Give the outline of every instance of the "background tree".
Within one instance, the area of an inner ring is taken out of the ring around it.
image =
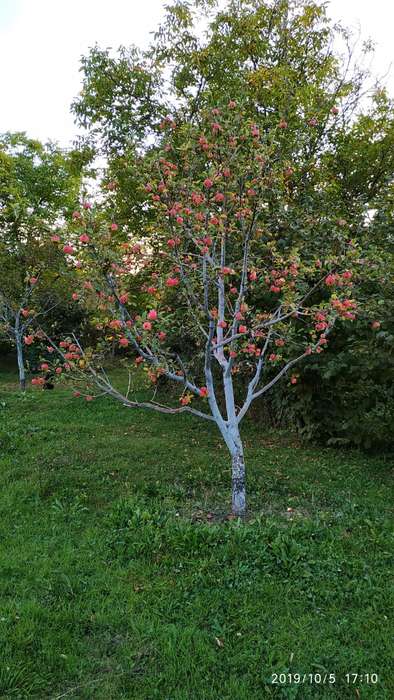
[[[0,291],[0,331],[16,347],[21,389],[25,385],[24,336],[30,338],[35,319],[55,308],[68,295],[66,280],[60,275],[64,268],[64,256],[57,251],[58,232],[71,212],[74,203],[80,192],[83,167],[87,160],[87,153],[66,152],[51,144],[44,145],[19,133],[13,134],[7,133],[0,138],[0,258],[1,268]]]
[[[20,245],[10,252],[6,245],[0,243],[0,257],[2,277],[0,284],[0,333],[16,350],[20,388],[25,391],[26,379],[26,355],[32,347],[35,339],[40,337],[39,325],[44,327],[48,332],[59,332],[59,326],[66,331],[68,327],[64,317],[72,316],[74,330],[80,326],[82,319],[75,316],[71,295],[73,286],[73,273],[64,263],[64,256],[55,241],[30,242],[28,247]],[[60,308],[63,315],[60,325],[58,318]]]
[[[82,169],[91,155],[86,151],[65,151],[52,143],[44,144],[29,138],[24,133],[7,133],[0,136],[0,226],[1,240],[10,245],[14,242],[40,239],[44,231],[60,222],[62,217],[70,215],[80,190]]]
[[[359,113],[366,112],[362,128],[371,136],[371,120],[375,126],[375,143],[368,141],[372,159],[366,158],[356,177],[360,191],[373,181],[377,190],[392,166],[392,120],[387,120],[387,104],[371,114],[367,102],[360,100],[367,89],[368,70],[363,66],[372,49],[366,42],[360,50],[347,30],[330,22],[325,5],[307,0],[266,2],[259,0],[228,1],[219,9],[219,2],[197,1],[193,2],[176,2],[169,6],[152,44],[146,51],[122,47],[116,56],[96,46],[82,61],[83,90],[72,106],[77,122],[86,129],[87,138],[108,160],[107,182],[112,183],[111,202],[116,208],[116,220],[132,227],[138,210],[139,223],[144,220],[144,209],[137,206],[136,187],[135,174],[141,154],[159,140],[160,123],[153,115],[171,113],[178,124],[198,119],[199,111],[204,105],[241,94],[245,97],[244,108],[262,129],[269,129],[281,119],[287,123],[287,137],[282,146],[291,166],[302,160],[304,170],[293,184],[298,196],[301,189],[305,199],[316,203],[316,209],[323,204],[316,196],[313,174],[319,166],[320,155],[338,147],[338,139],[343,138],[343,159],[335,158],[331,179],[337,181],[339,215],[344,218],[351,165],[352,152],[345,148],[347,132]],[[207,32],[202,32],[201,19],[205,11]],[[338,42],[344,46],[343,55],[337,53]],[[354,132],[354,138],[362,149],[362,141]],[[329,109],[334,109],[337,118],[333,119]],[[385,138],[387,128],[391,137]]]

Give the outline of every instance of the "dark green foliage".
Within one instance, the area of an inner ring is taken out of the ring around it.
[[[63,216],[71,213],[75,206],[75,202],[78,197],[82,170],[90,156],[86,151],[74,151],[66,152],[53,143],[44,144],[29,138],[23,133],[6,133],[0,135],[0,220],[1,228],[0,241],[10,244],[28,240],[35,241],[44,235]]]
[[[287,394],[287,399],[291,401],[290,415],[295,419],[301,435],[305,438],[328,444],[347,445],[354,444],[368,449],[372,448],[389,449],[394,447],[394,365],[393,348],[394,336],[387,331],[378,332],[374,343],[369,336],[373,335],[370,329],[362,328],[333,338],[333,346],[320,363],[312,362],[304,367],[299,385]]]
[[[379,450],[390,452],[394,446],[394,381],[393,332],[388,321],[379,331],[372,331],[370,323],[359,322],[354,327],[337,329],[331,336],[330,345],[324,355],[305,363],[297,369],[298,379],[296,386],[285,381],[281,383],[276,392],[271,392],[253,409],[253,421],[257,424],[268,425],[272,428],[294,428],[303,442],[335,446],[356,446],[366,450]]]

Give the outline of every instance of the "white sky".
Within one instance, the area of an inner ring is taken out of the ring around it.
[[[142,46],[150,40],[149,32],[154,31],[167,0],[0,0],[0,64],[1,68],[0,131],[26,131],[28,135],[44,141],[48,139],[58,140],[62,145],[68,145],[77,132],[69,110],[70,104],[81,88],[81,77],[79,73],[79,58],[96,42],[103,47],[117,47],[134,43]],[[392,67],[385,81],[394,96],[394,43],[392,37],[394,21],[394,2],[388,0],[329,0],[329,15],[354,27],[361,27],[362,37],[374,39],[377,45],[376,58],[373,67],[375,73],[382,76]]]

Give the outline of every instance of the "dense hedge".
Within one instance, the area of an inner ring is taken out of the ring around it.
[[[303,440],[328,445],[354,445],[367,449],[391,450],[394,446],[394,328],[389,328],[389,324],[382,324],[382,329],[375,333],[364,323],[360,322],[348,330],[342,329],[332,336],[330,347],[323,356],[306,362],[300,370],[299,382],[293,386],[284,380],[278,391],[268,395],[263,403],[256,407],[254,420],[268,421],[274,427],[294,427]]]

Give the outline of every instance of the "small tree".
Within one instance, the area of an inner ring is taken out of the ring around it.
[[[26,375],[24,353],[24,345],[31,345],[34,340],[34,333],[31,332],[32,325],[36,317],[36,311],[27,307],[32,295],[35,287],[38,281],[38,278],[33,277],[26,281],[21,299],[16,304],[5,296],[4,292],[0,288],[0,333],[9,339],[16,349],[17,360],[19,379],[19,383],[21,391],[25,391],[26,385]]]
[[[318,223],[291,199],[295,169],[283,156],[282,144],[287,125],[282,118],[275,127],[262,132],[231,99],[226,106],[202,112],[199,126],[175,124],[169,117],[162,121],[162,148],[146,167],[144,191],[155,222],[148,239],[140,244],[121,240],[115,223],[104,226],[88,204],[83,212],[75,212],[72,233],[63,250],[71,263],[85,270],[83,289],[74,291],[74,300],[96,305],[97,327],[104,332],[98,347],[84,350],[76,337],[52,343],[58,352],[56,374],[67,374],[87,386],[94,385],[101,394],[107,394],[129,407],[140,407],[171,414],[187,412],[217,425],[232,458],[232,510],[235,515],[244,516],[246,509],[245,461],[239,426],[252,403],[288,375],[291,384],[297,383],[297,364],[309,356],[323,352],[336,318],[354,320],[356,303],[351,297],[353,270],[360,254],[344,220],[331,220],[329,213]],[[181,387],[180,407],[155,401],[140,402],[114,387],[103,366],[106,350],[115,335],[121,349],[133,348],[136,365],[144,365],[154,385],[161,376]],[[150,302],[137,313],[127,289],[130,278],[142,272],[151,279],[143,285]],[[191,347],[174,349],[185,326],[192,340]],[[94,398],[90,389],[75,394]],[[324,188],[324,171],[319,178],[319,186]]]
[[[12,250],[0,242],[0,262],[1,268],[0,291],[0,336],[7,338],[16,350],[20,389],[24,392],[26,385],[26,372],[25,349],[33,344],[36,338],[40,339],[41,333],[39,327],[45,318],[44,326],[49,333],[51,329],[54,310],[61,305],[64,306],[64,301],[71,302],[71,283],[70,274],[58,246],[59,234],[53,234],[53,241],[38,243],[30,242],[29,246],[14,246]]]
[[[25,389],[25,374],[24,345],[33,342],[32,329],[36,318],[47,314],[64,294],[64,281],[61,277],[62,266],[64,272],[64,260],[57,250],[56,242],[61,239],[56,231],[66,216],[72,212],[72,204],[79,195],[82,168],[88,157],[87,153],[65,152],[54,144],[44,144],[28,138],[24,133],[7,133],[0,136],[0,334],[5,335],[16,348],[21,390]],[[54,241],[47,241],[49,235]]]

